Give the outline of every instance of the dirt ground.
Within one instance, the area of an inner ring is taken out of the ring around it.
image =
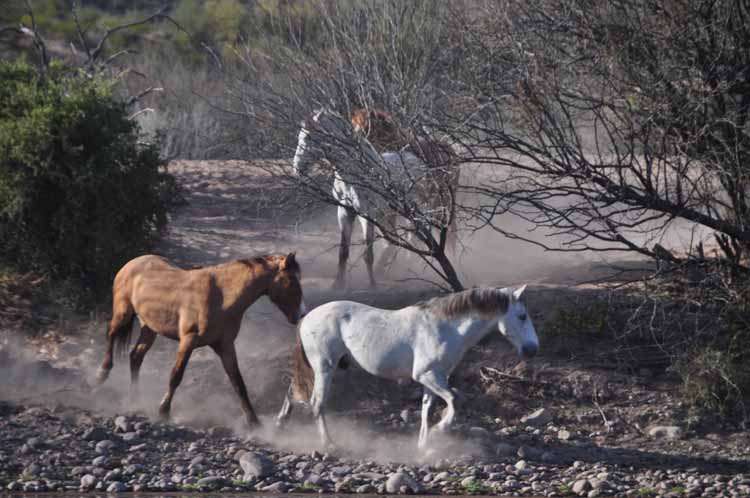
[[[608,345],[592,337],[564,348],[545,349],[545,338],[561,340],[545,335],[545,326],[567,307],[595,302],[602,297],[595,285],[577,283],[593,281],[612,273],[611,264],[636,269],[649,266],[643,261],[606,261],[600,257],[550,253],[486,232],[462,235],[458,266],[466,286],[528,284],[529,313],[541,337],[540,355],[523,363],[501,337],[491,337],[469,352],[451,381],[467,396],[457,419],[456,433],[480,426],[496,436],[554,452],[562,462],[585,461],[652,469],[683,467],[731,475],[748,470],[749,435],[735,426],[691,415],[679,399],[677,379],[668,372],[645,369],[634,372],[601,360]],[[402,307],[437,294],[437,289],[424,280],[433,279],[416,260],[402,257],[389,275],[379,277],[378,289],[367,289],[360,245],[353,248],[350,288],[336,292],[330,288],[335,273],[338,236],[334,209],[320,206],[291,215],[272,208],[274,195],[283,195],[263,169],[240,161],[177,161],[169,166],[186,190],[187,204],[172,215],[168,233],[156,251],[186,266],[210,264],[267,253],[296,251],[302,267],[304,293],[308,307],[343,298],[389,308]],[[128,372],[125,359],[118,361],[107,385],[92,396],[86,388],[103,354],[106,312],[85,317],[75,316],[47,325],[47,332],[23,341],[3,336],[5,351],[20,345],[12,354],[32,366],[12,369],[10,381],[0,387],[0,398],[15,403],[62,402],[106,415],[137,412],[153,418],[163,393],[177,344],[161,337],[144,361],[141,377],[144,392],[137,406],[127,399]],[[356,457],[398,459],[400,445],[391,442],[399,437],[413,442],[420,404],[417,384],[395,384],[352,370],[338,373],[332,394],[333,432]],[[247,311],[238,340],[240,366],[256,409],[267,422],[275,415],[285,394],[295,330],[264,297]],[[171,409],[176,422],[197,428],[224,425],[242,432],[239,404],[217,359],[208,348],[194,353]],[[553,415],[547,428],[530,428],[520,419],[541,407]],[[315,438],[279,439],[271,443],[290,449],[310,450],[316,446]],[[678,426],[680,435],[674,439],[648,435],[653,426]],[[57,373],[45,378],[43,363],[70,373],[63,381]],[[302,427],[311,423],[304,412],[293,419]],[[354,241],[362,236],[355,230]]]

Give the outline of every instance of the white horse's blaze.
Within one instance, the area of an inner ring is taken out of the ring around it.
[[[448,378],[468,350],[490,332],[499,329],[517,349],[519,354],[532,355],[538,348],[538,340],[524,303],[520,298],[523,289],[516,294],[512,289],[473,289],[393,311],[380,309],[349,301],[336,301],[327,303],[312,310],[301,324],[299,334],[304,353],[314,373],[314,386],[310,401],[324,446],[332,444],[326,428],[324,405],[336,367],[345,356],[373,375],[397,380],[411,378],[424,386],[419,448],[427,443],[429,411],[436,396],[445,400],[448,410],[435,429],[444,430],[449,428],[455,415],[454,403],[456,395],[449,386]],[[291,413],[291,399],[288,395],[277,420],[283,422]]]

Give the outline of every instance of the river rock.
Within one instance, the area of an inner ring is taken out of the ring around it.
[[[260,453],[254,452],[245,452],[240,458],[240,465],[245,474],[243,479],[247,480],[253,478],[262,479],[274,473],[274,464],[268,457]]]
[[[390,475],[386,483],[386,492],[390,494],[398,494],[402,486],[410,489],[413,493],[417,493],[421,492],[421,487],[414,478],[407,474],[402,472],[398,472]]]
[[[521,422],[527,425],[537,427],[541,427],[545,426],[553,420],[553,416],[549,409],[541,408],[521,418]]]
[[[650,437],[657,438],[663,438],[671,440],[678,439],[682,436],[682,431],[680,427],[676,426],[661,426],[657,425],[649,428],[647,432]]]

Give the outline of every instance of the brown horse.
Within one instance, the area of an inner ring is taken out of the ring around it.
[[[153,344],[157,334],[179,341],[176,361],[171,373],[168,389],[160,405],[160,415],[165,419],[169,417],[172,398],[181,380],[192,352],[196,347],[209,346],[217,353],[230,380],[241,401],[241,408],[250,427],[258,426],[259,422],[250,402],[238,365],[234,343],[239,331],[244,311],[264,294],[283,312],[290,323],[296,324],[305,313],[300,277],[300,269],[294,253],[286,255],[270,255],[247,260],[238,260],[220,265],[186,270],[176,267],[162,257],[147,254],[131,260],[116,275],[113,286],[113,314],[107,330],[107,350],[97,376],[98,384],[105,381],[113,365],[113,349],[117,346],[118,351],[124,354],[129,342],[133,321],[136,315],[141,325],[140,336],[130,354],[131,392],[136,393],[139,371],[144,357]]]
[[[354,110],[351,116],[351,121],[354,131],[363,135],[368,139],[380,155],[386,152],[410,152],[416,156],[434,172],[432,184],[426,186],[425,198],[437,199],[439,204],[444,204],[445,184],[455,188],[459,182],[460,169],[456,165],[461,162],[448,142],[429,136],[414,136],[400,128],[395,121],[391,114],[381,109],[374,108],[368,109],[363,108]],[[447,248],[451,253],[455,253],[457,242],[457,229],[455,217],[451,217],[447,233]],[[389,264],[387,258],[381,258],[381,266]]]
[[[352,112],[351,121],[354,131],[363,135],[370,141],[378,153],[398,151],[409,145],[409,141],[406,136],[394,120],[390,113],[380,109],[367,109],[361,108]]]

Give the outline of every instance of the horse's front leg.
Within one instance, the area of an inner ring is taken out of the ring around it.
[[[429,434],[429,413],[435,398],[435,396],[425,387],[422,400],[421,423],[418,442],[418,447],[420,450],[426,447],[428,432]]]
[[[446,410],[442,418],[435,427],[435,430],[443,432],[448,430],[452,424],[455,417],[455,403],[456,397],[453,391],[448,385],[447,376],[434,370],[431,370],[417,376],[416,380],[422,384],[427,389],[444,400],[447,406]]]
[[[276,424],[277,428],[283,428],[291,415],[293,408],[293,390],[291,385],[289,387],[280,411],[276,419]]]
[[[249,400],[245,384],[238,365],[234,343],[229,341],[216,346],[211,347],[220,357],[226,373],[235,391],[239,397],[241,402],[241,408],[245,416],[248,426],[251,430],[260,426],[260,423]]]
[[[354,211],[346,207],[338,206],[338,220],[341,236],[339,250],[338,271],[336,279],[333,285],[334,288],[341,288],[345,286],[347,264],[349,256],[349,247],[350,247],[352,231],[355,215]]]
[[[171,372],[169,386],[168,390],[161,402],[159,412],[162,419],[169,419],[171,408],[171,404],[174,394],[182,379],[189,359],[197,343],[197,335],[192,333],[181,335],[175,364]]]

